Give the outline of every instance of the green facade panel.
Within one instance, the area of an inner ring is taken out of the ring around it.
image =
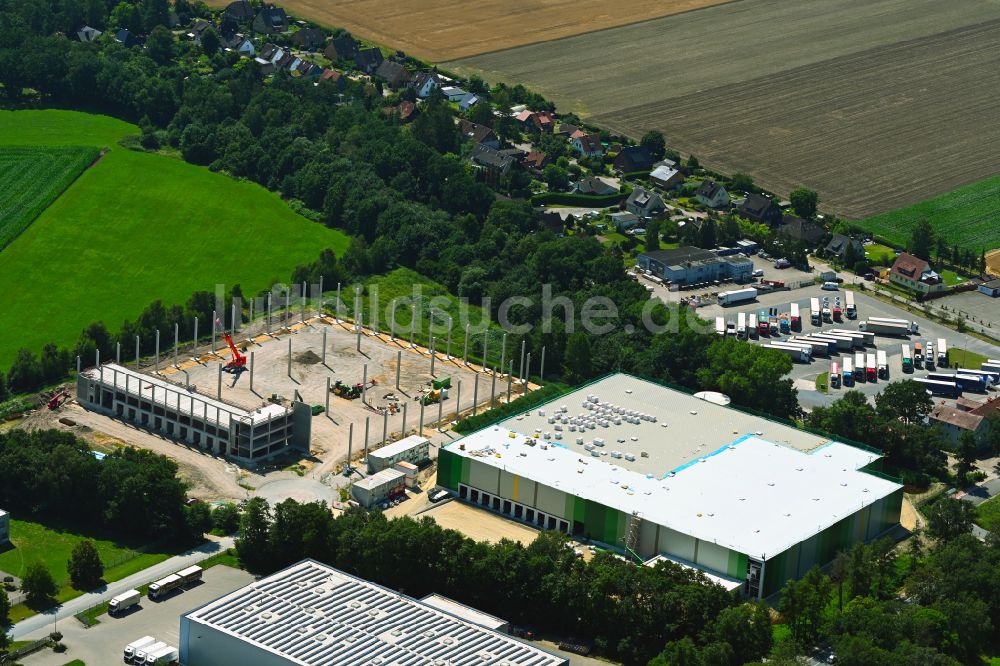
[[[458,485],[461,479],[461,472],[462,464],[465,459],[460,457],[446,449],[442,449],[439,453],[437,475],[437,484],[453,491],[458,491]]]
[[[741,580],[745,580],[747,575],[748,561],[747,555],[729,549],[728,565],[724,573],[731,577]]]

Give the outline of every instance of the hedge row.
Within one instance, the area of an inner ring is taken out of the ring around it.
[[[602,208],[616,205],[631,194],[631,189],[625,188],[622,192],[609,195],[600,196],[566,193],[545,193],[532,196],[531,201],[532,205],[541,205],[552,204],[572,206]]]

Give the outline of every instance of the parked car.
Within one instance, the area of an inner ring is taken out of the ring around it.
[[[838,290],[839,286],[837,282],[828,281],[823,284],[822,287],[823,290]]]
[[[762,269],[757,269],[752,272],[752,277],[763,277],[764,275],[764,270]]]

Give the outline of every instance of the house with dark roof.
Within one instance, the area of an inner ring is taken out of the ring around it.
[[[518,161],[513,155],[482,145],[477,145],[472,151],[468,159],[471,165],[478,170],[486,182],[495,185],[513,169]]]
[[[464,113],[483,100],[482,96],[472,93],[467,93],[462,97],[458,101],[460,111]]]
[[[594,133],[592,134],[583,134],[571,140],[570,145],[574,151],[583,157],[601,157],[604,153],[604,149],[599,134]]]
[[[569,123],[560,123],[557,131],[555,132],[558,134],[569,138],[581,129],[577,126]]]
[[[701,184],[696,192],[695,197],[702,204],[710,208],[721,208],[727,206],[730,200],[729,195],[725,188],[720,184],[710,179],[706,179]]]
[[[463,119],[459,121],[460,131],[464,140],[472,141],[475,145],[483,145],[495,149],[499,149],[500,145],[500,141],[494,131],[490,128],[486,126],[477,124],[467,120]]]
[[[199,18],[185,36],[200,46],[202,37],[210,28],[215,30],[215,26],[210,22]]]
[[[550,113],[544,111],[533,114],[531,120],[535,129],[544,133],[552,133],[554,126],[554,119]]]
[[[613,168],[620,173],[629,173],[641,171],[647,172],[651,171],[654,160],[646,147],[642,146],[629,146],[622,149],[615,157],[613,163]]]
[[[89,26],[85,26],[77,31],[77,38],[82,42],[87,43],[95,41],[103,32]]]
[[[945,291],[946,287],[940,275],[933,271],[927,261],[903,252],[896,259],[889,272],[889,282],[905,289],[924,295]]]
[[[324,55],[332,61],[339,60],[353,60],[357,54],[359,49],[356,40],[349,36],[342,36],[331,40],[331,41],[324,51]]]
[[[546,211],[541,214],[541,222],[543,227],[551,232],[558,237],[564,236],[565,230],[565,222],[558,212],[550,211]]]
[[[115,40],[117,41],[127,48],[137,47],[142,45],[142,39],[133,33],[126,29],[120,29],[115,35]]]
[[[591,176],[587,176],[574,183],[572,192],[576,194],[603,196],[617,193],[619,189],[597,177]]]
[[[447,86],[442,86],[441,91],[445,98],[450,102],[458,102],[464,98],[469,93],[460,87],[451,85]]]
[[[408,82],[410,77],[409,73],[403,65],[395,61],[390,60],[386,60],[379,66],[374,75],[384,80],[392,90],[398,89]]]
[[[739,206],[737,211],[739,216],[747,220],[758,223],[773,225],[780,223],[782,216],[782,212],[780,206],[771,198],[758,193],[750,193]]]
[[[226,6],[224,13],[225,16],[230,17],[240,23],[248,22],[254,18],[255,12],[254,8],[249,0],[235,0]]]
[[[823,238],[827,234],[822,225],[814,221],[805,219],[790,215],[783,216],[781,225],[778,227],[777,232],[794,240],[802,242],[811,247],[815,247]]]
[[[963,433],[969,431],[980,446],[984,444],[990,431],[991,423],[990,417],[1000,413],[1000,398],[988,397],[985,402],[978,402],[965,399],[960,397],[953,406],[944,401],[935,404],[928,416],[930,424],[934,426],[942,435],[954,445],[957,445]]]
[[[373,48],[360,49],[354,57],[355,64],[359,70],[367,74],[373,74],[384,61],[384,57],[380,49],[372,47]]]
[[[536,173],[540,173],[551,161],[545,153],[540,151],[529,151],[520,159],[520,164],[523,168]]]
[[[322,30],[318,28],[305,28],[297,31],[292,35],[291,40],[294,45],[306,51],[314,51],[323,45],[326,40],[326,33]]]
[[[865,257],[864,247],[861,241],[854,239],[842,234],[834,234],[824,250],[827,255],[834,257],[842,261],[844,260],[848,251],[848,247],[853,247],[855,257],[859,260]]]
[[[253,23],[253,30],[258,33],[270,35],[287,32],[289,25],[289,21],[284,9],[271,5],[261,9],[257,14]]]
[[[649,218],[667,209],[660,195],[654,192],[648,190],[637,185],[626,200],[625,205],[626,211],[630,212],[641,218]]]
[[[684,173],[673,167],[661,165],[652,170],[649,175],[651,182],[658,186],[667,190],[671,190],[680,186],[685,182],[685,177]]]

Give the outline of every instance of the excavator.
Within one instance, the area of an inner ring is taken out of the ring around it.
[[[223,329],[222,334],[225,340],[229,346],[232,352],[232,359],[223,367],[223,371],[235,374],[239,374],[246,369],[247,361],[247,357],[241,353],[234,343],[230,335]],[[220,321],[216,319],[216,325],[221,325]]]
[[[358,398],[362,395],[364,387],[359,383],[352,386],[336,379],[334,386],[331,387],[331,391],[335,393],[338,396],[349,400],[353,400]]]

